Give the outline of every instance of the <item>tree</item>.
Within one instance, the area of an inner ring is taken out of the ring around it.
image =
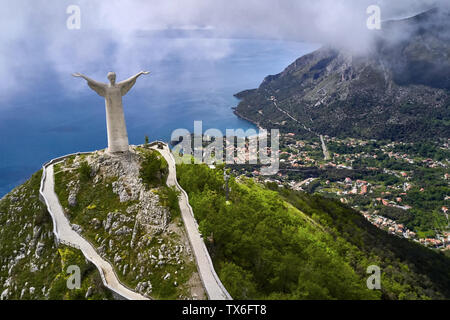
[[[168,170],[168,165],[164,158],[156,151],[152,151],[145,154],[144,159],[142,162],[140,170],[140,177],[143,181],[146,186],[149,187],[165,184],[167,178]]]
[[[252,278],[252,274],[231,262],[227,262],[222,264],[220,273],[220,277],[233,299],[241,300],[248,299],[254,299],[256,295],[256,289]]]
[[[82,181],[86,181],[90,180],[91,176],[91,168],[87,161],[82,161],[78,170],[80,176],[80,180]]]

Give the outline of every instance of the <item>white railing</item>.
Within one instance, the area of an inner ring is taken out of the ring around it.
[[[55,216],[50,207],[47,199],[44,194],[44,186],[46,179],[46,168],[50,165],[54,164],[72,156],[76,155],[87,154],[91,154],[95,152],[95,151],[91,152],[79,152],[70,154],[55,158],[43,164],[43,169],[40,186],[39,193],[39,198],[46,206],[47,210],[51,216],[53,221],[53,231],[55,238],[56,244],[60,243],[81,250],[86,259],[96,266],[100,274],[103,283],[105,287],[112,291],[121,297],[126,298],[119,292],[114,288],[110,286],[106,280],[105,276],[104,271],[96,262],[91,259],[82,251],[81,247],[71,242],[61,239],[59,233],[57,229],[57,225]],[[119,279],[113,267],[112,269],[119,283],[126,288],[132,291],[132,290],[119,281]],[[95,248],[90,241],[84,238],[93,248]],[[101,258],[106,260],[112,266],[109,260],[102,257]]]
[[[79,152],[70,154],[55,158],[43,164],[43,169],[39,192],[39,199],[46,205],[47,209],[51,216],[53,221],[53,231],[57,244],[61,243],[81,250],[79,246],[61,239],[60,238],[57,228],[56,220],[54,214],[51,210],[47,199],[46,199],[43,191],[46,178],[46,169],[49,165],[54,164],[75,155],[88,154],[94,153],[95,151],[90,152]],[[153,146],[160,143],[166,146],[169,151],[169,154],[174,164],[175,183],[178,189],[182,192],[185,197],[187,206],[198,231],[198,224],[195,218],[193,210],[190,204],[188,195],[184,189],[179,185],[176,174],[176,161],[167,143],[160,141],[154,141],[148,145]],[[227,299],[232,300],[231,296],[223,285],[215,270],[209,253],[202,237],[202,247],[206,255],[209,267],[216,282]],[[109,285],[106,280],[103,269],[83,253],[86,259],[95,265],[99,271],[103,283],[106,287],[120,296],[126,298],[120,293]],[[113,267],[112,269],[118,282],[126,288],[133,291],[121,282]],[[204,287],[206,288],[205,283],[200,271],[199,274]],[[109,260],[102,256],[101,258],[107,260],[112,267],[112,265]],[[193,246],[190,237],[188,237],[192,248]],[[196,262],[198,269],[200,270],[197,259]],[[92,243],[86,239],[84,240],[88,241],[92,247]]]
[[[58,243],[60,238],[59,235],[57,228],[56,220],[53,213],[50,208],[49,204],[43,193],[44,185],[46,178],[46,168],[50,165],[63,160],[74,155],[87,154],[93,153],[91,152],[76,152],[78,153],[74,153],[55,158],[43,164],[42,169],[42,173],[39,192],[39,197],[40,201],[44,203],[46,205],[47,209],[51,216],[53,221],[53,234],[54,232],[56,242]]]
[[[208,261],[209,267],[216,282],[222,291],[224,296],[229,300],[233,300],[231,296],[226,289],[222,283],[216,272],[209,253],[202,237],[202,246]],[[185,197],[188,208],[198,231],[199,227],[197,221],[195,218],[193,210],[190,204],[188,195],[184,189],[179,185],[176,174],[176,162],[174,157],[169,148],[169,154],[172,159],[174,163],[175,169],[175,182],[178,189],[182,192]],[[205,288],[206,286],[202,277],[201,278]],[[192,242],[191,244],[192,248],[193,246]],[[167,148],[169,146],[166,144]],[[201,277],[201,273],[199,272],[199,273]],[[198,261],[197,264],[198,266]]]

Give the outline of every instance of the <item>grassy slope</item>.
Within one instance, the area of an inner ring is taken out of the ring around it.
[[[362,273],[361,260],[370,259],[380,266],[383,272],[383,298],[392,299],[432,298],[437,299],[450,297],[450,257],[440,252],[426,248],[417,243],[390,235],[372,225],[357,212],[336,201],[332,201],[318,196],[310,196],[299,192],[289,191],[280,191],[282,196],[321,223],[339,244],[337,247],[342,255],[348,256],[350,264]]]
[[[55,247],[55,242],[52,230],[52,221],[44,205],[38,199],[40,180],[43,171],[38,171],[28,181],[14,190],[0,201],[0,238],[0,293],[6,289],[5,283],[9,277],[10,284],[10,299],[84,299],[88,287],[93,286],[94,290],[89,299],[97,299],[112,298],[110,292],[103,287],[100,276],[94,266],[86,261],[80,251],[66,246]],[[66,272],[68,266],[75,264],[80,267],[82,275],[81,289],[67,290],[66,283],[69,276]],[[9,272],[8,262],[15,259],[19,262]],[[43,248],[38,256],[36,251],[37,245]],[[30,293],[29,287],[35,287],[34,294]],[[45,295],[42,291],[45,286]]]
[[[369,224],[360,214],[336,202],[289,191],[281,192],[270,191],[248,180],[230,182],[231,192],[229,206],[225,203],[221,168],[210,170],[207,166],[179,165],[177,171],[180,184],[187,191],[202,232],[208,240],[209,249],[220,277],[233,297],[247,299],[257,298],[306,299],[408,299],[449,298],[450,258],[405,240],[395,238]],[[366,268],[371,265],[380,265],[382,273],[382,291],[371,291],[366,288]]]

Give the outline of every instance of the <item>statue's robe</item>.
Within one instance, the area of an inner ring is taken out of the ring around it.
[[[123,152],[127,152],[129,149],[129,144],[123,109],[122,98],[132,87],[135,83],[137,78],[132,78],[114,85],[102,83],[94,81],[88,81],[88,84],[96,93],[105,98],[108,145],[108,152],[112,153]]]

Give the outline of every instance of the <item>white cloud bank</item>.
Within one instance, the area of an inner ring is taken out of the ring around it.
[[[25,85],[29,85],[35,80],[38,73],[53,71],[66,77],[68,73],[76,71],[85,72],[89,70],[92,76],[103,77],[105,56],[119,74],[126,74],[130,70],[137,71],[145,67],[145,62],[150,59],[155,62],[162,61],[169,55],[175,55],[183,59],[221,59],[232,51],[226,40],[215,41],[198,39],[190,41],[175,39],[169,42],[154,38],[150,40],[141,36],[143,31],[180,29],[191,30],[197,28],[207,30],[209,36],[225,38],[244,37],[281,39],[338,45],[355,50],[368,50],[371,36],[365,25],[367,17],[366,9],[369,5],[377,4],[382,8],[382,19],[404,17],[428,9],[442,2],[437,0],[283,0],[128,0],[95,1],[91,0],[68,1],[52,0],[15,0],[3,5],[0,14],[0,86],[3,98],[9,92],[15,92]],[[66,30],[66,8],[73,4],[81,8],[81,31]],[[55,70],[42,70],[49,63],[54,66]]]

